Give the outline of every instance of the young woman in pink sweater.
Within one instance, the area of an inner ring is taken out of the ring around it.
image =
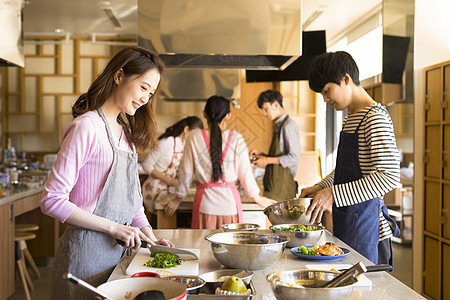
[[[159,85],[163,64],[158,56],[142,48],[134,46],[122,50],[114,56],[97,79],[92,83],[87,92],[79,97],[72,109],[75,119],[65,131],[60,149],[44,189],[41,205],[42,212],[68,225],[60,240],[60,245],[53,270],[51,299],[92,299],[92,294],[62,279],[64,273],[69,272],[95,286],[105,282],[125,252],[125,248],[138,249],[142,240],[155,244],[174,246],[170,241],[156,238],[144,213],[137,168],[137,155],[135,147],[143,148],[156,147],[156,124],[154,110],[154,95]],[[124,241],[124,247],[117,244],[116,239]]]

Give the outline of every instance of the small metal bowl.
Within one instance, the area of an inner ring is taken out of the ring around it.
[[[294,247],[304,245],[313,245],[317,244],[322,236],[324,231],[324,227],[320,225],[314,225],[292,224],[280,224],[278,225],[273,225],[269,227],[275,234],[284,235],[288,236],[291,240],[287,243],[287,247]],[[298,231],[291,231],[288,229],[297,227],[298,225],[302,225],[313,230],[311,231],[306,231],[302,232]],[[282,228],[287,229],[289,230],[282,230]]]
[[[223,281],[219,281],[219,279],[225,276],[235,276],[236,274],[243,275],[243,277],[239,276],[242,280],[242,281],[248,285],[250,282],[253,276],[253,272],[249,270],[237,269],[223,269],[206,273],[199,275],[199,277],[209,283],[210,282],[218,282],[223,283]]]
[[[313,287],[315,286],[319,286],[331,280],[335,277],[340,274],[340,272],[334,271],[312,270],[308,269],[299,269],[297,270],[291,270],[274,272],[267,275],[266,280],[270,282],[276,298],[280,300],[312,299],[323,300],[338,300],[349,299],[349,295],[352,293],[354,284],[359,281],[353,277],[347,285],[338,287],[328,288]],[[297,284],[304,287],[292,287],[293,284]]]
[[[197,276],[184,276],[178,275],[180,276],[170,276],[162,278],[175,281],[180,282],[186,285],[187,294],[198,294],[201,288],[205,285],[206,281],[203,279]]]
[[[270,222],[274,225],[283,224],[310,224],[310,216],[307,217],[304,215],[310,204],[313,198],[298,198],[296,199],[287,200],[275,203],[265,208],[264,213],[268,218]]]
[[[247,223],[233,223],[229,224],[225,224],[220,227],[226,232],[235,231],[256,231],[261,227],[257,224]]]
[[[272,265],[279,260],[290,238],[281,235],[251,232],[223,232],[221,233],[215,233],[207,235],[205,239],[211,243],[211,250],[216,260],[225,266],[231,268],[253,270],[263,269]]]

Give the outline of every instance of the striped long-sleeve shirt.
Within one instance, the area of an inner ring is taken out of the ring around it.
[[[358,130],[359,137],[358,138],[359,161],[363,177],[360,179],[350,182],[341,184],[333,185],[334,179],[334,170],[320,182],[317,184],[323,187],[332,187],[335,204],[338,207],[354,205],[371,199],[377,197],[381,197],[388,192],[395,188],[398,184],[400,179],[399,156],[394,133],[392,121],[388,113],[383,110],[380,103],[367,107],[354,114],[346,116],[343,121],[343,132],[354,133],[359,123],[362,122]],[[379,231],[381,240],[388,238],[392,236],[392,232],[388,223],[381,212]],[[370,113],[366,114],[370,109]],[[379,108],[372,108],[375,106]]]

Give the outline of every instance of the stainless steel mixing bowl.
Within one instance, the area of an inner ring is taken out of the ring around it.
[[[165,277],[162,279],[166,279],[180,282],[186,285],[187,295],[193,294],[198,294],[201,288],[205,285],[206,281],[200,277],[198,276],[190,276],[174,275],[176,276],[171,276]]]
[[[247,223],[233,223],[229,224],[225,224],[220,227],[226,232],[231,231],[256,231],[261,227],[257,224]]]
[[[312,198],[296,198],[298,199],[285,200],[271,205],[265,208],[264,212],[265,214],[273,225],[284,224],[310,224],[310,216],[307,217],[304,215],[312,200]]]
[[[287,247],[294,247],[304,245],[313,245],[318,244],[320,239],[323,235],[324,227],[320,225],[314,225],[292,224],[281,224],[277,225],[273,225],[269,227],[275,234],[288,236],[291,240],[287,243]],[[296,226],[301,225],[313,230],[311,231],[292,231],[288,230],[298,227]]]
[[[249,284],[250,284],[251,279],[253,276],[253,272],[249,270],[235,269],[220,269],[222,270],[213,271],[199,275],[199,277],[206,281],[207,282],[218,282],[223,285],[223,281],[219,280],[227,276],[233,276],[240,275],[237,277],[240,277],[244,283]]]
[[[270,266],[276,262],[280,257],[285,248],[289,238],[281,235],[251,232],[224,232],[220,233],[215,233],[207,235],[205,239],[211,243],[211,250],[216,260],[228,268],[232,268],[254,270],[263,269]]]
[[[329,288],[318,288],[313,286],[318,286],[333,279],[335,277],[340,274],[340,272],[334,271],[312,270],[306,269],[299,269],[297,270],[291,270],[274,272],[267,275],[266,280],[270,282],[276,298],[280,300],[314,299],[317,300],[338,300],[349,299],[349,295],[352,293],[354,284],[358,281],[354,276],[347,285],[339,287]],[[293,284],[300,285],[304,287],[292,287]]]

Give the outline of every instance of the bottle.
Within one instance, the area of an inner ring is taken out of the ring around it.
[[[7,141],[7,146],[5,150],[4,151],[3,161],[4,163],[8,163],[10,161],[11,157],[11,151],[12,145],[11,138],[8,138]]]

